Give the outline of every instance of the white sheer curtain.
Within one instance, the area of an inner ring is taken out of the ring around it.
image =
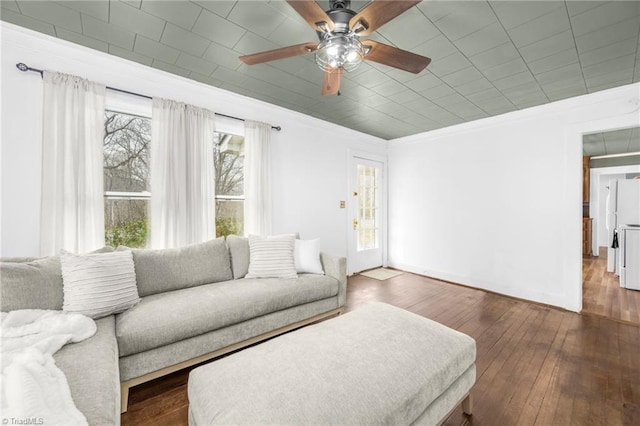
[[[152,137],[150,152],[150,183],[151,191],[150,214],[150,244],[152,248],[171,248],[205,241],[215,237],[214,167],[213,154],[214,114],[207,110],[168,100],[153,98]]]
[[[44,71],[42,171],[42,181],[40,245],[41,255],[55,255],[62,249],[74,252],[85,252],[104,246],[103,154],[103,146],[105,111],[105,86],[74,76]]]
[[[245,235],[253,234],[258,235],[271,235],[272,229],[272,200],[270,147],[271,129],[270,124],[246,120],[245,128],[244,191],[245,196],[244,211],[244,231]]]

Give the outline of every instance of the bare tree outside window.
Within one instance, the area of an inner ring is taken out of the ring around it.
[[[148,221],[149,200],[151,196],[149,189],[149,149],[151,141],[151,119],[107,110],[105,115],[104,158],[105,224],[105,243],[112,246],[144,247],[147,243],[149,226]],[[215,185],[215,198],[216,236],[225,236],[232,234],[243,235],[244,180],[244,137],[216,132],[213,136],[214,150]]]
[[[150,195],[148,191],[149,163],[149,148],[151,137],[151,122],[150,118],[135,116],[106,110],[104,129],[104,180],[105,202],[105,243],[112,246],[125,245],[131,247],[142,247],[146,245],[148,234],[148,201]]]
[[[215,132],[214,138],[215,195],[216,201],[216,236],[226,236],[232,234],[243,235],[244,177],[244,138],[240,136]]]

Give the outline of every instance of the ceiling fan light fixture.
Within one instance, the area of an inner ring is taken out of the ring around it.
[[[325,39],[319,44],[315,56],[316,62],[322,70],[341,68],[348,72],[354,70],[362,61],[365,55],[365,50],[361,42],[353,34],[339,34]]]

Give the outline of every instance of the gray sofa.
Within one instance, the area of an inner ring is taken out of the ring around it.
[[[99,332],[83,342],[67,345],[55,355],[56,363],[66,375],[76,405],[91,424],[119,424],[120,412],[126,411],[129,388],[136,385],[218,356],[315,321],[342,313],[346,299],[346,259],[320,254],[325,275],[299,274],[298,279],[245,279],[249,263],[249,246],[246,238],[230,236],[225,240],[220,238],[203,243],[178,249],[155,250],[133,249],[137,286],[142,301],[128,311],[96,320]],[[63,291],[59,257],[49,257],[40,259],[13,259],[1,263],[1,308],[3,312],[18,309],[62,309]]]

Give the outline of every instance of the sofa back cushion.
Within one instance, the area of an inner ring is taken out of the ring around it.
[[[172,249],[162,249],[158,250],[146,249],[132,249],[139,295],[142,297],[174,290],[223,281],[232,280],[232,275],[229,254],[224,238],[218,238],[203,243]],[[119,246],[118,250],[127,249]]]
[[[60,262],[59,257],[53,256],[25,262],[0,262],[0,290],[1,294],[0,301],[0,311],[5,312],[20,309],[38,309],[61,310],[63,303],[63,287]]]
[[[234,279],[244,278],[248,272],[250,257],[250,253],[248,237],[243,237],[235,235],[229,235],[226,239],[230,254],[233,274]]]
[[[18,257],[0,259],[0,311],[5,312],[20,309],[38,309],[61,310],[63,306],[63,283],[60,259],[58,255],[40,258]],[[114,247],[105,246],[90,253],[99,253],[112,252]]]

